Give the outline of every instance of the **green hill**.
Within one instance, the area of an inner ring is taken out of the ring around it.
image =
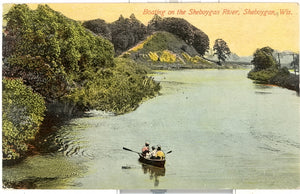
[[[177,36],[171,33],[163,31],[159,31],[154,33],[146,38],[146,39],[124,53],[119,57],[130,58],[140,63],[148,65],[152,68],[214,68],[215,64],[209,62],[200,57],[198,53],[194,48],[194,47],[188,44],[183,40]]]

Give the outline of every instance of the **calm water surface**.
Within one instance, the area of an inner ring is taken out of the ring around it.
[[[54,134],[48,139],[62,147],[53,153],[36,155],[28,158],[20,164],[10,167],[3,167],[3,179],[11,181],[31,181],[35,188],[60,189],[173,189],[246,188],[250,189],[261,188],[277,189],[300,188],[300,111],[300,99],[294,91],[272,86],[256,85],[246,78],[248,70],[186,70],[182,71],[161,71],[154,75],[155,79],[161,82],[161,95],[145,102],[135,111],[121,116],[114,116],[97,112],[92,112],[89,117],[72,120],[71,123],[60,128],[57,134]],[[149,140],[151,145],[161,144],[165,152],[172,150],[167,156],[166,170],[161,170],[144,166],[138,162],[138,154],[126,151],[121,148],[126,147],[139,152],[145,140]]]

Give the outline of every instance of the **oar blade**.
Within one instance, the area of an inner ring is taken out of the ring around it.
[[[172,149],[170,152],[169,150],[166,154],[172,153]]]

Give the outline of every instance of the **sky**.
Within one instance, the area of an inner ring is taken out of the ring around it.
[[[129,17],[133,12],[137,19],[146,25],[155,13],[163,17],[178,17],[183,18],[207,34],[210,40],[210,47],[213,47],[214,42],[217,38],[221,38],[226,41],[231,51],[241,56],[248,56],[253,54],[257,48],[261,48],[265,46],[269,46],[275,50],[299,52],[299,5],[296,3],[58,3],[52,4],[47,4],[53,9],[60,12],[66,16],[73,19],[82,21],[101,18],[110,23],[118,19],[121,14],[125,17]],[[11,4],[3,4],[3,13],[7,12]],[[33,9],[37,8],[37,4],[28,4]]]

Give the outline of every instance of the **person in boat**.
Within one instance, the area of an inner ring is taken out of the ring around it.
[[[145,142],[145,145],[142,149],[142,156],[144,156],[144,157],[150,152],[149,149],[149,142]]]
[[[165,159],[165,155],[163,151],[161,150],[161,146],[159,145],[157,146],[156,159],[159,159],[164,160]]]
[[[151,152],[149,154],[149,158],[151,159],[155,159],[157,150],[156,150],[155,146],[150,147],[152,148]]]

